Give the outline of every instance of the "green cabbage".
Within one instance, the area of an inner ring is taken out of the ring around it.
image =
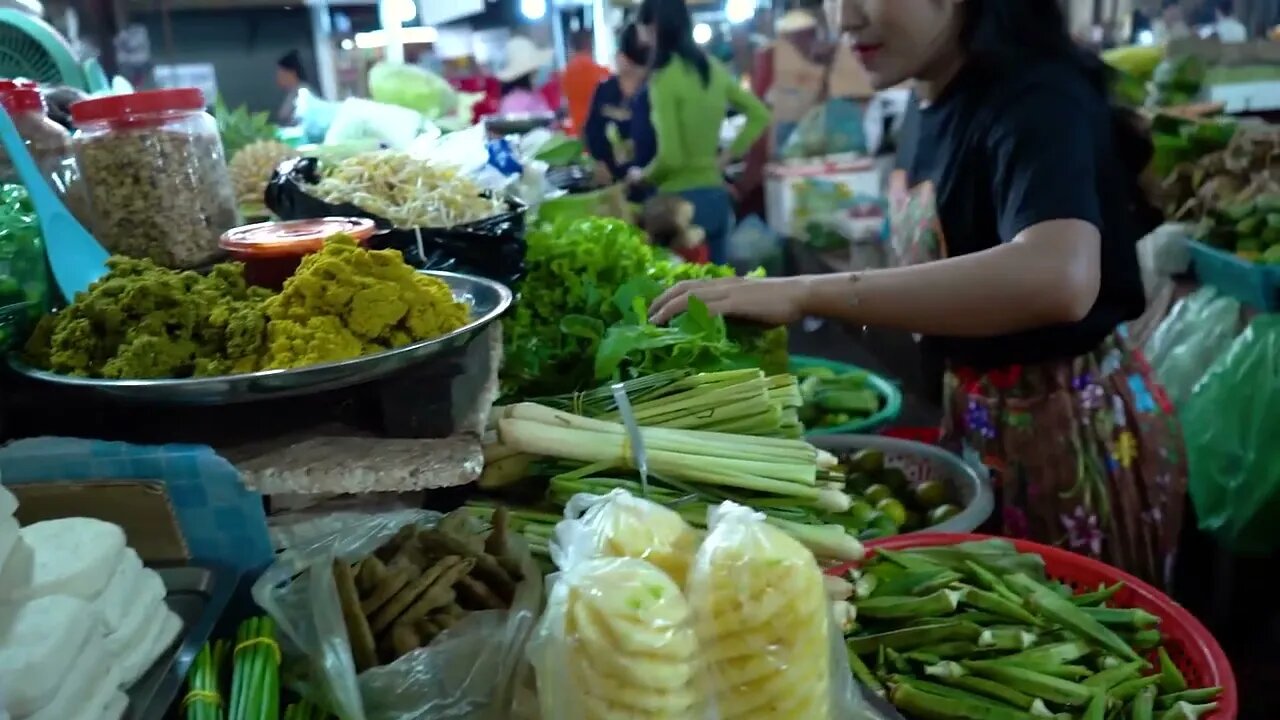
[[[401,106],[421,113],[428,119],[433,120],[450,114],[455,110],[458,95],[444,78],[420,67],[404,64],[389,63],[384,61],[376,64],[371,68],[368,78],[369,96],[374,101]]]

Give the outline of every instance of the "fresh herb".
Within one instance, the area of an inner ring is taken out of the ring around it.
[[[222,141],[224,156],[228,162],[242,148],[258,141],[276,139],[277,126],[270,121],[269,113],[264,112],[252,113],[243,105],[231,110],[221,97],[217,97],[214,103],[214,115]]]
[[[769,329],[699,316],[677,319],[669,328],[655,328],[645,318],[648,303],[665,289],[680,281],[733,276],[733,270],[725,266],[678,264],[663,258],[660,250],[650,246],[641,230],[618,219],[596,217],[536,225],[527,232],[526,272],[519,303],[504,321],[506,353],[502,376],[504,396],[512,399],[568,393],[594,386],[599,379],[624,378],[672,367],[692,358],[698,370],[713,371],[748,366],[759,366],[771,375],[786,372],[786,330],[781,328]]]

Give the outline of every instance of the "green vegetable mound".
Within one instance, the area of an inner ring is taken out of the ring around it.
[[[109,272],[60,312],[43,317],[27,343],[27,358],[33,365],[64,375],[115,379],[130,378],[144,379],[219,375],[252,370],[261,351],[268,319],[263,305],[271,291],[247,285],[241,264],[228,263],[215,266],[208,275],[167,270],[149,260],[114,257],[108,261]]]
[[[536,225],[527,232],[526,276],[520,287],[520,300],[504,320],[506,353],[502,372],[503,392],[507,398],[527,398],[562,394],[598,386],[602,380],[633,377],[674,367],[711,371],[733,367],[758,366],[773,374],[787,371],[787,334],[785,328],[768,329],[746,324],[728,323],[695,310],[662,329],[649,324],[642,309],[664,289],[682,280],[731,277],[734,271],[726,266],[682,264],[668,260],[662,250],[652,247],[641,230],[619,219],[594,217]]]

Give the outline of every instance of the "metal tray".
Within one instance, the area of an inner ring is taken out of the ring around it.
[[[169,716],[169,712],[185,685],[188,668],[204,644],[209,639],[234,593],[238,579],[234,572],[220,568],[193,566],[155,568],[167,589],[166,603],[183,621],[183,631],[175,645],[166,650],[137,683],[128,690],[129,703],[124,720],[161,720]]]
[[[40,381],[93,392],[123,400],[158,404],[219,405],[307,394],[357,385],[381,378],[467,345],[471,339],[503,313],[511,304],[514,295],[505,285],[485,278],[439,271],[420,271],[447,282],[456,299],[471,306],[471,320],[467,325],[441,337],[349,360],[286,370],[275,370],[224,376],[175,379],[114,380],[66,376],[33,368],[25,364],[16,353],[8,357],[10,368],[22,375]]]

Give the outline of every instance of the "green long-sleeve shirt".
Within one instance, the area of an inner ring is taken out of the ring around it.
[[[747,122],[729,149],[734,158],[742,157],[771,123],[771,115],[766,105],[749,90],[742,88],[721,64],[710,58],[710,80],[705,85],[695,66],[677,56],[653,74],[649,82],[652,122],[657,141],[656,156],[646,170],[646,176],[662,192],[676,192],[698,188],[723,186],[724,180],[719,162],[719,145],[721,124],[730,107],[746,115]]]

